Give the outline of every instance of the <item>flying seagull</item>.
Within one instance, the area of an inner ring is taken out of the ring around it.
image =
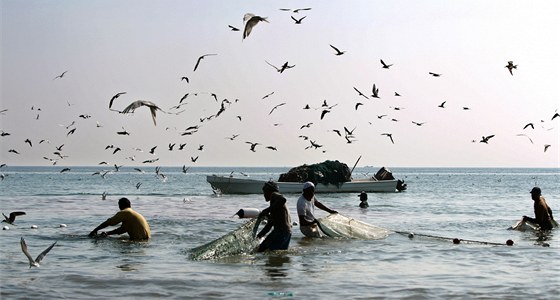
[[[369,99],[366,95],[365,95],[355,87],[352,88],[360,95],[358,96],[363,96],[364,98]]]
[[[262,97],[263,100],[269,97],[274,94],[274,91]]]
[[[65,71],[59,75],[52,79],[54,80],[58,78],[63,78],[63,77],[68,71],[69,70]]]
[[[327,113],[330,113],[330,110],[326,109],[325,109],[321,112],[321,116],[320,119],[322,120]]]
[[[487,136],[482,136],[482,139],[478,142],[482,143],[484,143],[488,144],[489,139],[495,136],[496,135],[491,135]]]
[[[248,141],[244,142],[251,145],[250,148],[250,149],[252,152],[256,152],[255,148],[257,145],[261,145],[259,143],[255,143]]]
[[[511,70],[516,69],[517,69],[517,65],[515,65],[514,66],[513,61],[508,61],[508,64],[504,67],[507,68],[512,76],[513,76],[513,71]]]
[[[229,25],[228,26],[231,30],[232,31],[239,31],[241,30],[233,26]]]
[[[534,124],[533,123],[529,123],[527,124],[522,128],[525,129],[527,128],[530,127],[533,129],[534,129]]]
[[[282,73],[287,69],[295,67],[295,65],[288,65],[288,62],[286,62],[279,68],[273,65],[267,61],[265,60],[266,63],[273,67],[280,73]]]
[[[109,106],[109,108],[111,108],[114,100],[121,96],[122,95],[127,93],[125,92],[120,92],[116,94],[110,99]]]
[[[445,108],[446,101],[442,102],[439,106],[438,104],[438,107],[443,108]]]
[[[285,105],[286,103],[284,102],[282,103],[281,103],[273,107],[269,113],[269,115],[272,114],[273,111],[279,107]]]
[[[25,241],[23,237],[22,236],[20,243],[23,252],[29,260],[30,268],[33,267],[40,267],[40,263],[50,250],[55,246],[57,242],[55,242],[52,244],[45,250],[34,260],[31,256],[28,251],[28,248]]]
[[[382,59],[380,59],[381,65],[382,63],[382,68],[387,69],[388,69],[394,64],[391,64],[387,65]]]
[[[243,21],[246,22],[243,34],[243,39],[247,38],[250,34],[254,26],[255,26],[261,21],[263,21],[269,23],[267,20],[267,17],[265,17],[257,16],[251,13],[244,14]]]
[[[193,72],[197,70],[197,68],[199,65],[200,61],[206,57],[207,56],[214,56],[218,54],[206,54],[201,56],[198,59],[196,64],[195,65]],[[188,80],[187,81],[188,83]]]
[[[393,139],[392,134],[388,133],[384,133],[380,135],[383,135],[388,136],[393,144],[394,144],[394,140]]]
[[[527,135],[525,134],[518,134],[515,136],[523,136],[527,137],[532,144],[534,144],[533,140]]]
[[[299,13],[299,11],[310,10],[313,8],[299,8],[295,9],[285,8],[281,8],[278,10],[285,11],[292,11],[294,13]]]
[[[156,111],[159,110],[163,112],[156,104],[150,101],[144,100],[138,100],[134,102],[133,102],[122,111],[122,113],[134,113],[135,109],[140,108],[138,107],[144,106],[149,107],[152,117],[154,125],[156,125]]]
[[[329,46],[334,49],[336,51],[335,55],[339,56],[344,54],[347,51],[340,51],[339,49],[332,45]]]
[[[301,24],[302,20],[306,18],[306,16],[303,17],[299,19],[297,19],[292,16],[291,15],[291,19],[295,21],[295,24]]]
[[[17,211],[15,212],[11,212],[9,215],[9,217],[7,216],[3,213],[4,219],[2,222],[3,222],[14,225],[13,224],[14,220],[15,222],[16,216],[18,216],[25,215],[26,213],[21,211]]]
[[[440,77],[442,74],[435,73],[431,72],[428,73],[434,77]]]
[[[374,98],[379,98],[378,92],[379,94],[379,90],[376,86],[374,82],[372,89],[372,95],[370,95]]]
[[[552,145],[549,144],[545,144],[544,147],[544,152],[548,151],[546,150]]]

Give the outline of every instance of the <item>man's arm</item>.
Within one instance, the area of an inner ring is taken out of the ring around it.
[[[264,237],[270,230],[272,227],[272,222],[268,221],[267,223],[262,230],[258,233],[257,237],[260,238]]]
[[[337,213],[338,213],[338,212],[327,207],[320,202],[316,199],[315,200],[315,206],[319,208],[332,214]]]
[[[89,237],[93,237],[97,235],[97,231],[102,229],[108,227],[109,225],[108,221],[106,221],[102,223],[93,230],[90,232]]]
[[[118,228],[111,231],[106,232],[105,234],[108,236],[108,235],[123,234],[127,232],[122,226]]]

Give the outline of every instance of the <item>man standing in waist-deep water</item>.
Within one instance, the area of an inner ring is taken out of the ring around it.
[[[303,190],[302,195],[298,198],[297,205],[297,210],[300,223],[300,231],[307,237],[321,237],[322,235],[318,227],[316,219],[314,215],[314,210],[315,206],[327,212],[332,214],[338,212],[329,208],[317,200],[315,196],[315,185],[311,182],[305,182],[303,185]]]
[[[257,238],[262,238],[273,228],[272,232],[269,234],[259,246],[257,250],[259,253],[268,250],[284,250],[288,249],[291,237],[291,218],[286,205],[286,199],[279,191],[277,184],[272,181],[267,181],[262,188],[265,200],[270,203],[269,207],[265,209],[259,214],[259,218],[266,216],[268,216],[268,221],[262,230],[258,233]]]
[[[541,230],[550,230],[554,227],[555,223],[553,218],[552,211],[541,194],[541,189],[538,187],[534,187],[531,191],[531,197],[534,202],[534,207],[535,219],[527,216],[523,216],[523,221],[528,221],[535,224],[539,225]]]

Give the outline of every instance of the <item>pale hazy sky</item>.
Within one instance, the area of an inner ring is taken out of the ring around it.
[[[560,117],[550,120],[560,107],[558,71],[560,67],[560,1],[165,1],[39,1],[1,0],[2,17],[0,131],[11,134],[0,137],[0,162],[9,165],[50,165],[55,158],[60,166],[109,164],[155,166],[293,166],[337,159],[351,166],[362,155],[359,166],[416,167],[560,167]],[[118,92],[128,92],[114,101],[113,108],[121,110],[135,100],[150,100],[169,113],[188,92],[179,115],[157,112],[157,126],[153,126],[148,107],[138,108],[134,114],[124,115],[108,110],[109,99]],[[256,25],[248,38],[242,41],[243,17],[248,12],[269,19]],[[232,102],[221,115],[201,123],[200,119],[217,113],[224,98]],[[351,143],[333,131],[338,129],[344,136],[344,127],[355,130]],[[287,62],[296,66],[279,73],[264,60],[278,67]],[[180,135],[187,127],[199,125],[198,131],[191,135]],[[323,101],[334,107],[321,119]],[[313,8],[295,14],[279,8]],[[379,88],[379,99],[370,97],[373,83]],[[518,66],[511,75],[505,67],[510,60]],[[347,52],[337,57],[329,44]],[[205,57],[193,73],[199,55],[218,54]],[[479,142],[483,136],[496,135],[486,144]],[[297,26],[290,16],[306,18]],[[323,147],[306,149],[312,140]],[[54,153],[61,144],[63,160]],[[393,66],[383,70],[380,59]],[[254,153],[247,142],[258,142]],[[141,163],[150,159],[160,159],[151,165]],[[367,95],[369,99],[359,96],[354,87]],[[228,24],[241,29],[238,33],[230,30]],[[382,133],[391,133],[395,144]],[[130,135],[117,135],[124,128]],[[432,77],[429,72],[440,73],[441,77]],[[147,152],[156,145],[155,155]],[[535,128],[522,128],[532,122]],[[171,152],[167,145],[177,143]],[[53,79],[66,70],[64,77]]]

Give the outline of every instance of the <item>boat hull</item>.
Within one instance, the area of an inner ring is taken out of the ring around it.
[[[397,188],[398,180],[372,180],[365,179],[361,180],[355,180],[342,183],[339,185],[324,184],[318,183],[315,188],[315,193],[335,193],[374,192],[397,192]],[[209,175],[206,180],[212,187],[215,192],[223,194],[258,194],[262,193],[262,187],[266,181],[253,179],[232,177],[213,175]],[[277,182],[280,192],[285,194],[294,193],[301,193],[303,184],[296,182]]]

